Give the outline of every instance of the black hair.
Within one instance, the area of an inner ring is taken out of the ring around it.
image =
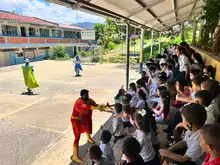
[[[142,71],[142,74],[146,75],[146,72],[144,71]]]
[[[155,72],[156,70],[157,69],[153,66],[152,66],[148,69],[151,71]]]
[[[125,98],[127,98],[130,102],[132,98],[132,95],[127,93],[126,95],[125,93]]]
[[[206,106],[204,107],[208,107],[211,103],[213,98],[212,97],[211,93],[206,90],[202,90],[197,92],[196,92],[194,97],[197,98],[199,98],[201,101],[201,105]]]
[[[202,57],[199,53],[193,53],[193,57],[197,60],[199,64],[204,64]]]
[[[116,96],[115,95],[115,99],[117,99],[121,96],[123,96],[125,91],[123,89],[119,89],[119,90]]]
[[[201,86],[201,85],[204,80],[205,79],[201,76],[196,76],[192,81],[195,85],[200,86]]]
[[[100,139],[104,145],[105,144],[106,144],[110,142],[112,136],[111,132],[107,130],[103,130],[101,133],[101,137]]]
[[[220,124],[219,123],[217,124],[207,124],[202,127],[200,131],[203,136],[203,138],[206,144],[210,146],[213,149],[217,151],[215,152],[220,152],[220,130],[219,132],[220,128]]]
[[[212,65],[208,65],[210,66],[207,66],[207,71],[209,76],[214,77],[215,73],[215,70],[213,66]]]
[[[141,151],[141,147],[140,143],[135,139],[137,138],[132,137],[128,137],[124,139],[122,146],[122,152],[125,156],[126,155],[127,158],[132,159],[138,159],[140,151]]]
[[[160,65],[162,66],[160,67],[167,66],[167,63],[161,63]]]
[[[164,111],[163,109],[165,118],[165,120],[168,115],[170,111],[170,104],[171,96],[169,91],[165,90],[160,92],[160,96],[162,99],[164,107]]]
[[[160,74],[159,72],[159,77],[162,76],[167,77],[167,74],[165,72],[161,72]]]
[[[95,159],[99,159],[97,160],[101,159],[102,155],[102,152],[99,146],[95,144],[93,145],[89,148],[89,154],[90,158]]]
[[[172,70],[173,68],[173,66],[172,65],[168,65],[168,70]]]
[[[207,114],[205,109],[204,106],[200,105],[201,104],[192,103],[188,105],[187,105],[182,108],[181,112],[183,116],[187,122],[192,123],[196,126],[200,128],[205,124],[207,118]]]
[[[167,79],[167,76],[161,75],[157,78],[163,83],[166,83]]]
[[[168,90],[167,89],[167,87],[165,86],[160,86],[156,89],[160,92]]]
[[[197,76],[201,74],[201,70],[197,69],[193,69],[189,71],[191,72],[189,73],[191,73],[195,76]]]
[[[146,100],[146,94],[142,91],[144,90],[140,90],[139,92],[138,90],[138,95],[141,100]]]
[[[124,104],[122,108],[124,113],[129,115],[133,115],[136,110],[135,109],[135,108],[129,106],[131,105],[127,104],[125,106]]]
[[[189,48],[189,46],[187,42],[184,41],[180,43],[180,46],[184,47]]]
[[[152,116],[151,112],[149,115],[149,112],[146,110],[145,109],[146,113],[143,117],[141,114],[137,113],[136,114],[135,119],[138,126],[141,131],[143,131],[147,136],[148,132],[149,134],[151,130],[150,127],[150,119]]]
[[[122,112],[122,104],[118,103],[115,103],[114,106],[116,112],[118,113]]]
[[[129,86],[131,90],[136,92],[137,91],[136,84],[134,83],[130,83]]]
[[[208,79],[208,80],[202,82],[202,84],[205,90],[209,91],[211,94],[213,98],[213,99],[217,97],[220,92],[220,89],[219,82],[215,80]]]
[[[128,104],[129,106],[130,100],[126,97],[122,99],[122,101],[123,105],[127,105]]]
[[[86,89],[82,89],[80,92],[80,96],[83,97],[84,95],[89,93],[90,92]]]
[[[137,86],[142,87],[144,87],[145,83],[142,79],[140,79],[136,81]]]

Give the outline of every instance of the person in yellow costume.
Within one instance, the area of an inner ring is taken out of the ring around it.
[[[26,93],[23,94],[33,94],[32,90],[30,89],[36,88],[40,86],[34,74],[34,70],[32,65],[30,65],[30,63],[29,59],[26,59],[25,61],[25,65],[22,65],[22,68],[24,79],[25,84],[27,87],[28,92]]]

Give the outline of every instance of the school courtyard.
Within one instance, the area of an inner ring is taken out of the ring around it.
[[[21,65],[17,65],[0,68],[0,155],[0,165],[65,165],[74,164],[70,159],[72,152],[72,146],[74,138],[71,127],[70,117],[75,100],[79,97],[79,93],[81,89],[86,88],[90,90],[90,97],[94,99],[97,103],[102,103],[113,102],[113,98],[117,91],[125,82],[125,66],[114,64],[83,64],[83,70],[82,77],[74,77],[73,66],[71,61],[43,61],[33,63],[36,76],[42,87],[34,90],[35,95],[29,96],[20,94],[26,90],[23,80]],[[111,114],[95,111],[93,115],[93,136],[99,137],[98,129],[108,120]],[[88,145],[86,141],[86,137],[82,135],[80,142],[80,153],[82,157],[86,156]],[[133,81],[140,77],[134,68],[130,70],[130,80]],[[108,123],[104,126],[109,127]]]

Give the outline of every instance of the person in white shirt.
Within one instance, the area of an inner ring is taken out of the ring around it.
[[[147,98],[149,94],[148,93],[147,88],[145,83],[142,79],[138,79],[140,80],[136,80],[138,81],[136,82],[138,90],[141,90],[145,93],[146,97]]]
[[[179,65],[179,72],[177,76],[175,78],[175,82],[179,82],[181,86],[186,86],[188,84],[189,80],[189,74],[190,66],[189,68],[190,62],[187,56],[184,55],[185,48],[184,50],[184,48],[179,46],[176,50],[177,50],[178,61]]]
[[[135,108],[139,110],[147,108],[146,107],[146,96],[144,92],[145,91],[140,90],[138,93],[138,96],[139,100]]]
[[[113,114],[112,121],[113,132],[112,134],[114,137],[114,142],[116,143],[119,138],[123,137],[125,132],[124,131],[123,121],[122,118],[117,117],[118,116],[122,115],[123,114],[122,111],[122,104],[118,103],[117,103],[114,105],[115,109],[115,113]],[[113,116],[117,116],[115,117]]]
[[[90,146],[89,151],[89,155],[90,159],[94,162],[94,165],[115,165],[115,161],[114,163],[110,160],[109,159],[109,158],[102,155],[103,154],[99,146],[94,144],[95,145]]]
[[[205,108],[201,105],[196,103],[192,103],[183,107],[181,111],[183,122],[177,125],[176,129],[179,127],[183,127],[189,131],[186,131],[184,139],[178,142],[171,147],[167,150],[163,149],[160,149],[160,155],[169,159],[171,163],[175,164],[196,165],[202,165],[204,160],[204,153],[201,147],[200,146],[200,133],[199,135],[200,130],[206,122],[207,116]]]
[[[140,155],[143,159],[146,165],[160,165],[160,161],[154,149],[152,142],[151,134],[151,130],[150,117],[152,115],[148,113],[151,113],[146,111],[148,110],[142,109],[137,112],[135,119],[135,124],[136,124],[138,129],[137,133],[136,138],[139,142],[141,146],[141,150]]]
[[[101,135],[100,141],[101,140],[100,148],[104,156],[109,159],[112,163],[115,163],[115,157],[113,149],[110,142],[111,141],[112,133],[111,135],[110,131],[106,130],[102,130]]]
[[[137,90],[136,85],[135,83],[130,83],[129,85],[129,89],[126,93],[131,95],[132,97],[131,101],[130,102],[131,107],[136,107],[137,104],[139,99],[138,98]]]

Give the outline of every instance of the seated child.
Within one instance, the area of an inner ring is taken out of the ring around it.
[[[122,118],[117,117],[113,117],[116,116],[120,116],[122,113],[122,104],[116,103],[114,107],[115,107],[115,112],[113,116],[112,121],[113,131],[112,135],[114,136],[114,142],[116,143],[119,138],[123,137],[125,132],[124,131],[123,122]]]
[[[152,103],[157,103],[157,105],[160,101],[160,94],[163,90],[164,91],[168,89],[164,86],[161,86],[157,88],[157,96],[155,97],[150,97],[147,101],[150,106]],[[155,105],[154,107],[156,107]]]
[[[178,84],[179,83],[177,83],[176,87],[178,94],[176,98],[176,100],[189,103],[193,102],[193,100],[195,93],[201,90],[201,85],[204,80],[201,76],[198,76],[194,78],[191,82],[192,83],[191,92],[189,96],[188,96],[183,92],[181,90]]]
[[[114,152],[111,146],[110,141],[112,136],[110,132],[111,131],[105,130],[104,129],[101,133],[101,137],[100,139],[101,141],[100,148],[104,156],[108,159],[114,164],[115,163],[115,159]]]
[[[94,163],[95,161],[95,165],[115,165],[115,163],[111,163],[113,162],[106,157],[102,156],[102,152],[99,146],[97,145],[92,145],[89,149],[89,154],[90,158]]]
[[[154,107],[153,111],[156,115],[155,119],[157,123],[164,123],[167,118],[170,111],[170,92],[168,91],[162,91],[160,94],[160,101],[159,105],[155,108]]]
[[[139,142],[141,146],[141,150],[140,154],[142,157],[145,163],[145,165],[160,165],[160,161],[155,151],[152,143],[151,130],[151,123],[150,123],[152,115],[151,114],[151,113],[146,110],[143,109],[137,113],[135,119],[135,124],[136,124],[138,129],[136,138]]]
[[[167,81],[167,78],[166,73],[165,75],[163,71],[162,74],[161,72],[158,78],[158,86],[164,86],[168,89],[169,89]]]
[[[161,156],[165,159],[175,164],[194,165],[202,165],[202,163],[204,159],[204,153],[201,148],[199,138],[200,140],[200,130],[203,126],[204,125],[207,118],[207,116],[205,108],[201,105],[194,103],[189,104],[183,107],[181,113],[183,118],[183,122],[179,125],[178,124],[177,128],[180,126],[183,127],[189,131],[185,131],[185,135],[184,139],[178,142],[171,147],[167,150],[162,149],[159,151]]]
[[[145,93],[141,90],[138,92],[138,96],[139,100],[135,108],[139,110],[145,109],[146,107],[146,97]]]
[[[160,65],[162,72],[165,72],[167,77],[169,76],[169,72],[168,67],[166,63],[164,63],[160,64]]]
[[[147,88],[143,80],[139,79],[139,81],[138,79],[136,83],[137,85],[138,91],[142,90],[145,94],[147,98],[148,94]]]
[[[125,92],[123,88],[119,89],[119,90],[116,96],[114,97],[115,103],[121,103],[123,99]]]
[[[131,137],[128,137],[124,139],[122,146],[122,152],[121,150],[122,156],[125,160],[125,162],[121,164],[124,165],[145,165],[143,158],[139,155],[141,150],[141,148],[140,144],[135,138]]]
[[[219,165],[220,163],[220,131],[216,131],[219,130],[220,130],[220,124],[207,124],[201,128],[200,135],[200,145],[204,152],[205,151],[207,154],[203,165]]]
[[[173,81],[173,76],[174,78],[173,73],[172,67],[173,69],[172,65],[168,65],[168,77],[167,75],[168,80],[167,81],[168,83],[172,83]]]
[[[196,92],[194,96],[194,102],[204,106],[206,108],[210,105],[212,101],[212,97],[211,93],[205,90],[201,90],[201,91]]]
[[[148,81],[148,77],[146,76],[146,72],[144,71],[142,71],[141,75],[142,77],[141,78],[146,84]]]
[[[132,98],[130,102],[131,107],[136,107],[138,100],[137,90],[136,85],[135,83],[130,83],[129,86],[129,91],[128,89],[127,94],[129,94],[133,97]]]

